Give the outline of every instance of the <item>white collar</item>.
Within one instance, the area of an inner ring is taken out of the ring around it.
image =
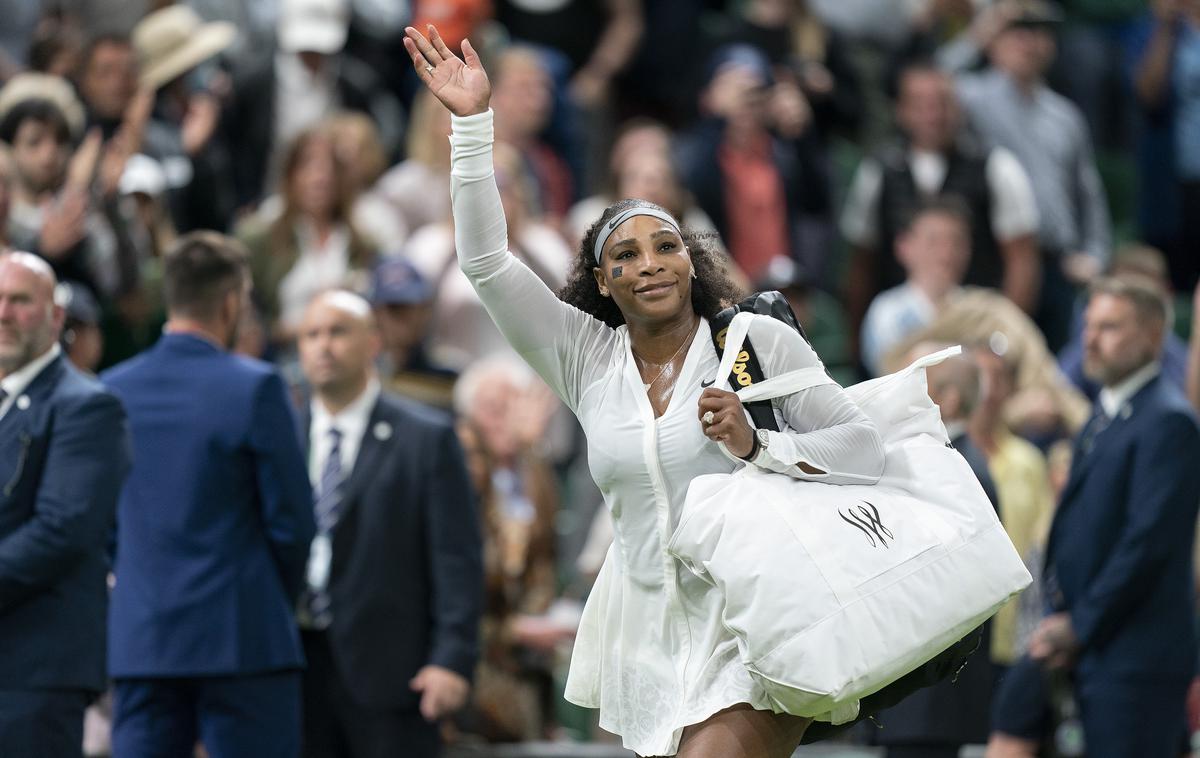
[[[1111,419],[1115,419],[1132,398],[1140,390],[1161,372],[1161,365],[1159,361],[1153,360],[1127,377],[1115,386],[1101,388],[1099,395],[1099,401],[1106,415]]]
[[[381,392],[381,386],[377,377],[372,376],[363,392],[349,404],[336,414],[331,414],[315,395],[310,404],[313,431],[322,433],[332,427],[337,427],[343,436],[361,436],[367,425],[372,411]]]
[[[0,386],[9,398],[17,398],[41,372],[56,358],[61,354],[61,348],[56,340],[48,350],[16,371],[8,375],[0,381]]]

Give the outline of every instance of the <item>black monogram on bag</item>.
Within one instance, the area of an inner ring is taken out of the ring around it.
[[[844,521],[860,531],[865,535],[872,547],[880,547],[889,548],[888,539],[895,540],[894,534],[883,524],[878,509],[872,504],[866,501],[862,501],[864,505],[848,508],[844,512],[839,509],[838,514]]]

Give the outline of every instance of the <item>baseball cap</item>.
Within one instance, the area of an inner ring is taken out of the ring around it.
[[[283,0],[280,8],[278,28],[278,41],[280,48],[286,52],[312,52],[330,55],[340,52],[345,45],[349,26],[349,10],[345,0]]]
[[[393,258],[380,263],[373,272],[369,299],[372,305],[404,305],[425,303],[432,299],[434,293],[431,286],[422,274],[409,262],[403,259]]]

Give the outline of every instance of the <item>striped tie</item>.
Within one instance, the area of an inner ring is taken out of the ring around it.
[[[342,435],[341,431],[334,427],[327,432],[332,443],[321,474],[315,506],[315,517],[319,531],[330,534],[337,521],[341,495],[340,488],[343,479],[340,446]]]

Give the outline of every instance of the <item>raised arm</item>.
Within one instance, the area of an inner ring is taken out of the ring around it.
[[[490,85],[478,57],[468,41],[463,42],[463,60],[450,51],[432,25],[428,38],[409,26],[404,42],[419,77],[452,113],[452,152],[451,189],[457,253],[462,268],[505,338],[574,411],[584,383],[601,375],[600,366],[607,365],[617,345],[614,330],[587,314],[561,301],[527,266],[509,252],[506,223],[492,165],[492,113],[489,109]]]

